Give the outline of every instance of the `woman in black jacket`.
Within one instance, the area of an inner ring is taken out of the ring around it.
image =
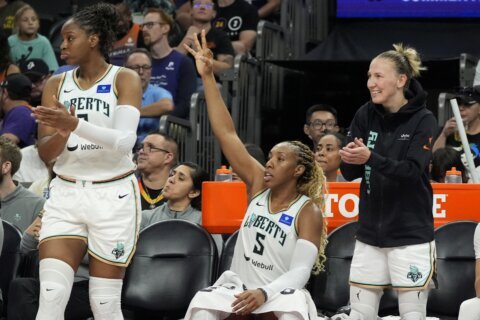
[[[425,107],[426,94],[415,77],[419,76],[422,66],[417,50],[400,45],[394,45],[395,50],[383,52],[372,60],[369,68],[367,85],[372,99],[358,110],[352,122],[348,136],[348,143],[340,152],[342,159],[341,172],[348,181],[362,177],[359,210],[359,229],[350,274],[351,319],[376,319],[380,298],[385,287],[392,287],[399,290],[399,309],[402,319],[413,320],[426,318],[427,289],[434,272],[435,246],[433,239],[432,193],[428,169],[431,156],[432,137],[436,131],[436,118]]]

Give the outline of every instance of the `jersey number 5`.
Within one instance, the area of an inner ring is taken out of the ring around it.
[[[256,237],[256,243],[253,250],[253,253],[255,253],[259,255],[263,255],[264,250],[264,246],[263,242],[265,239],[265,235],[257,232]]]

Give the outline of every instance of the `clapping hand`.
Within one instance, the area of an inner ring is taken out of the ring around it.
[[[66,137],[77,127],[78,120],[75,116],[75,106],[71,105],[68,110],[66,106],[59,102],[57,98],[54,95],[53,100],[54,102],[53,107],[38,106],[32,110],[33,112],[33,116],[39,124],[51,127],[56,129],[61,136]]]

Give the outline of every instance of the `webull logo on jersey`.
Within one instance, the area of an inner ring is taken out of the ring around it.
[[[283,246],[286,240],[287,235],[283,229],[273,221],[268,218],[269,217],[258,215],[253,214],[245,221],[244,227],[251,228],[257,228],[264,231],[275,239],[277,239],[279,244]]]

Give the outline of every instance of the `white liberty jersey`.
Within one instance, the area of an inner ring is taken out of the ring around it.
[[[231,270],[239,275],[240,279],[244,281],[248,289],[257,288],[270,283],[281,275],[288,271],[298,237],[296,226],[296,219],[299,213],[306,203],[311,199],[306,196],[301,195],[292,203],[288,209],[272,214],[270,211],[270,189],[266,189],[251,200],[241,226],[235,248],[232,263]]]
[[[109,149],[80,137],[72,132],[63,151],[58,158],[54,166],[56,174],[81,180],[93,181],[106,180],[119,176],[135,169],[135,165],[132,160],[132,153],[126,154]],[[79,86],[76,74],[78,68],[64,73],[58,91],[58,100],[68,108],[74,104],[77,117],[101,127],[112,128],[117,104],[117,95],[115,83],[116,77],[121,67],[110,65],[104,75],[90,88],[84,90]]]

